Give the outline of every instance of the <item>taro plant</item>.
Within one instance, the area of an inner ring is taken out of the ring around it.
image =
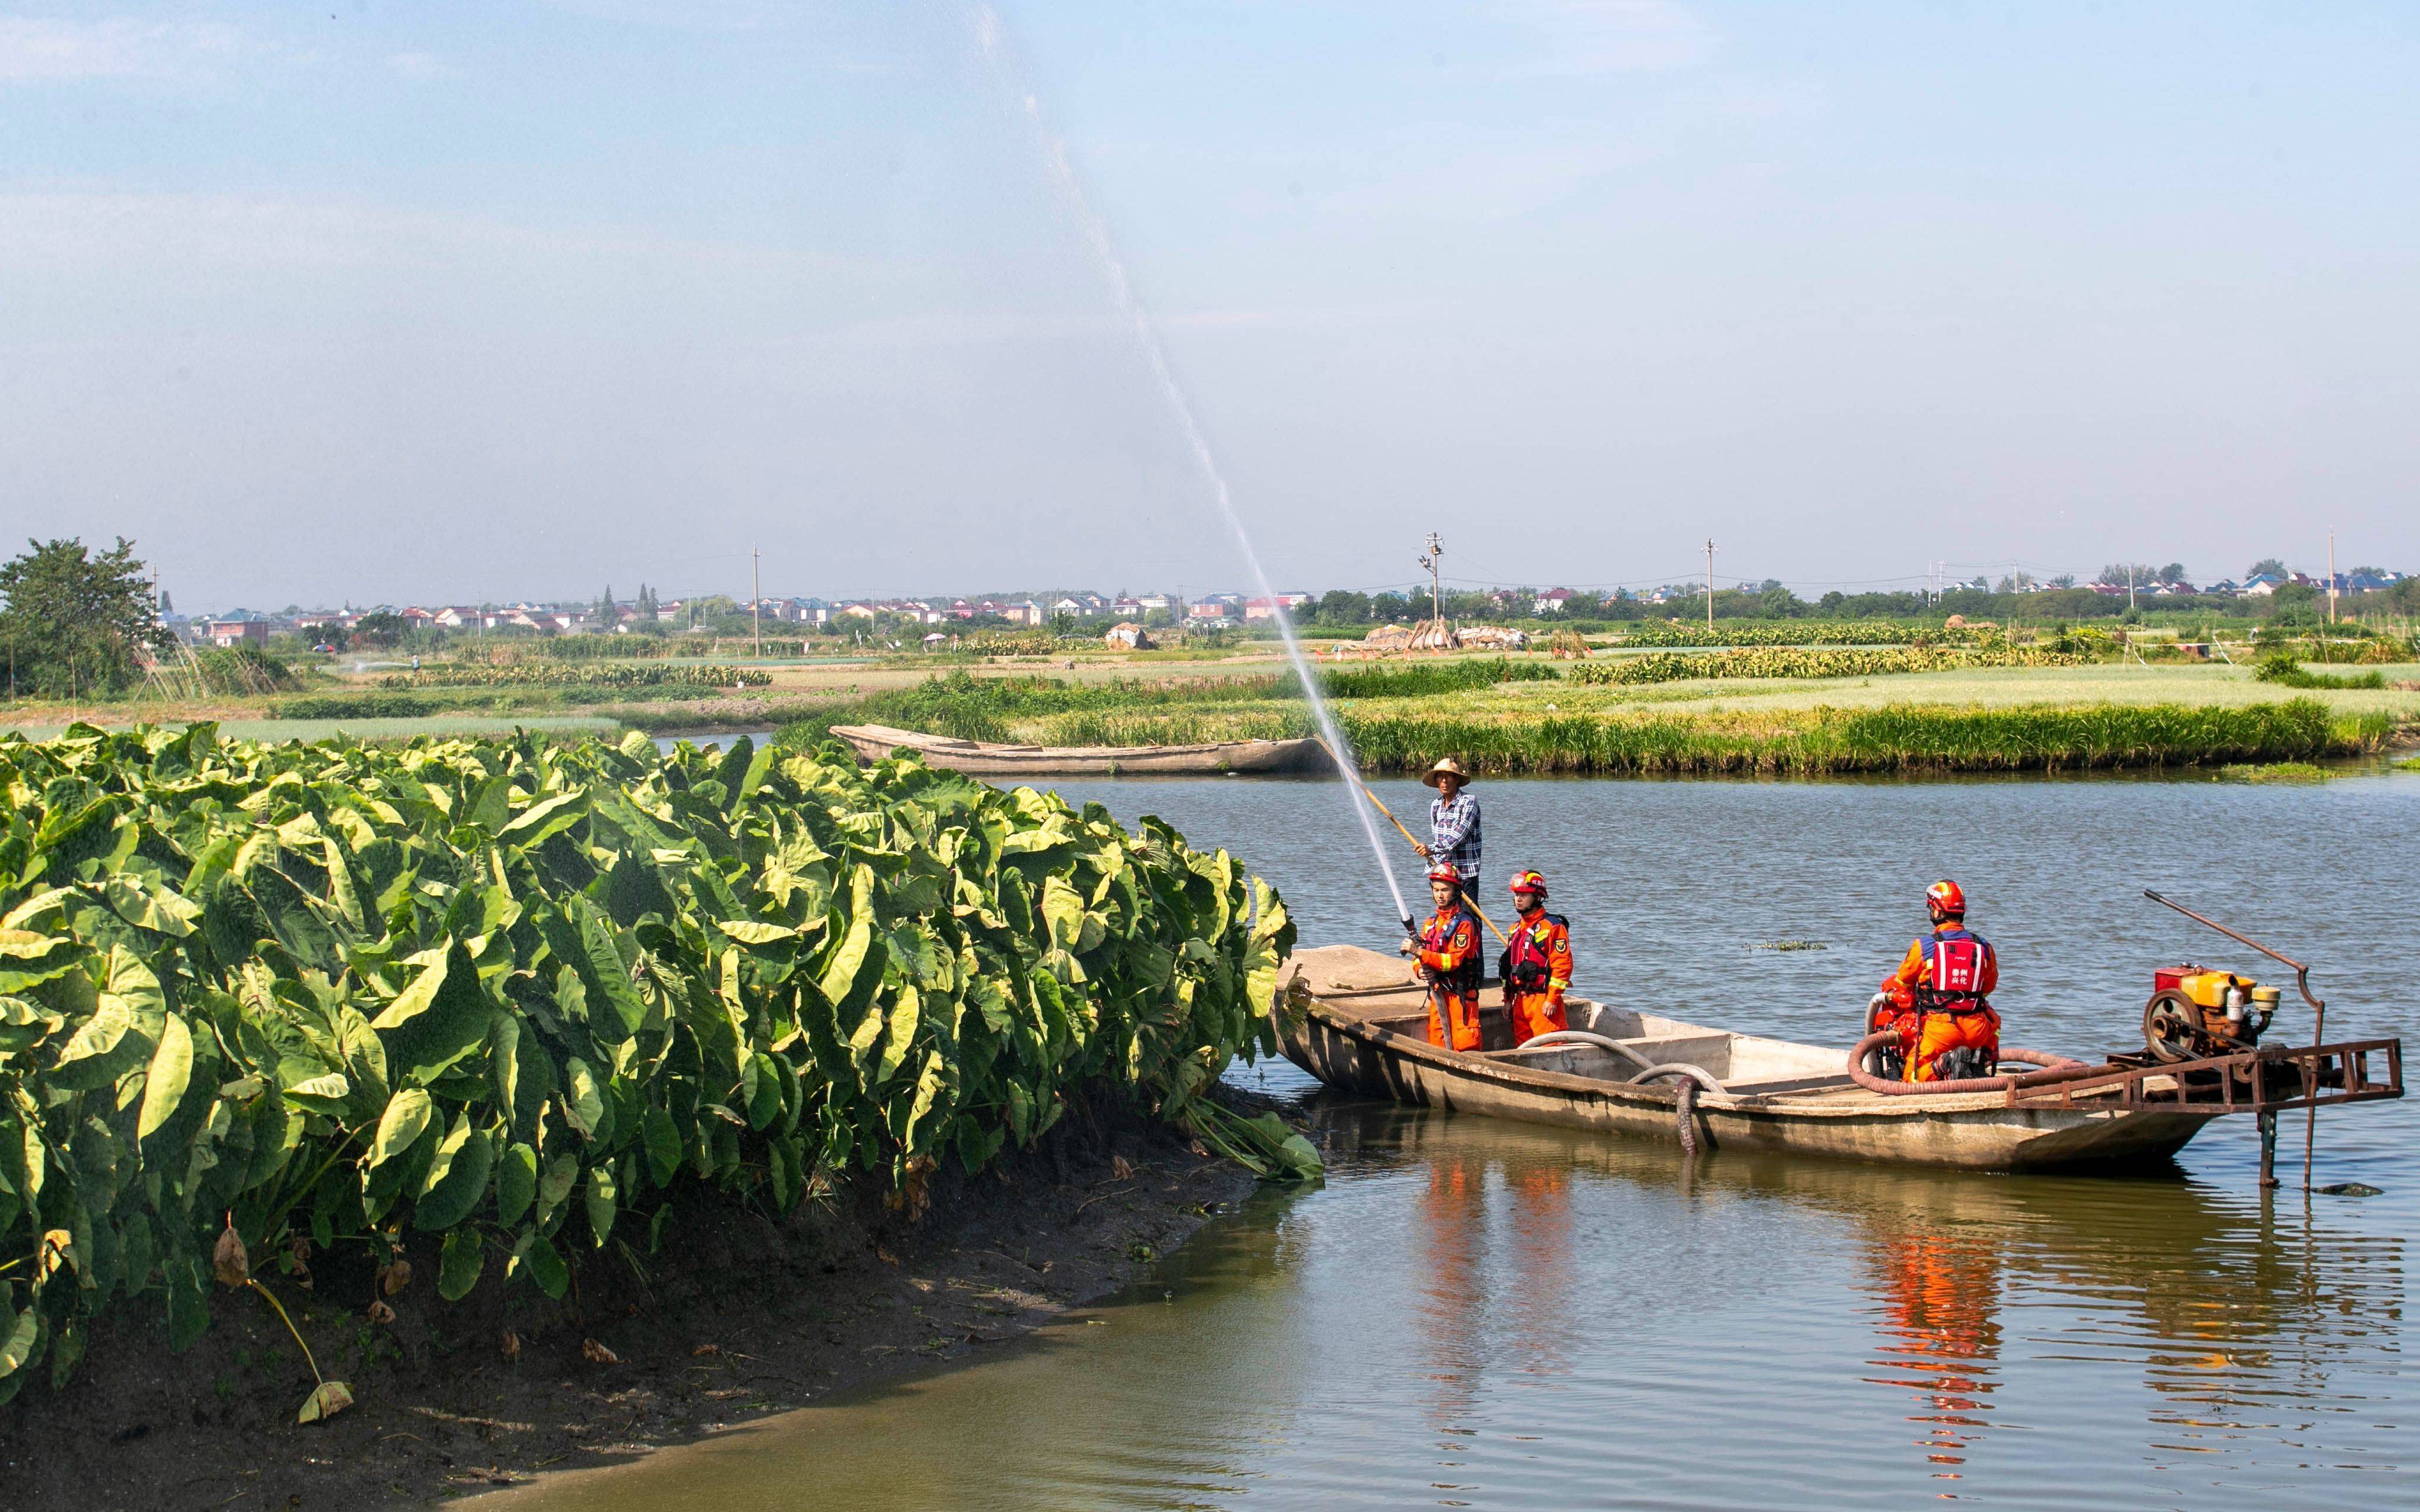
[[[0,1400],[46,1363],[64,1380],[103,1309],[156,1312],[179,1349],[208,1327],[214,1239],[232,1233],[239,1254],[361,1245],[383,1260],[405,1229],[434,1238],[440,1295],[458,1300],[487,1274],[561,1297],[584,1255],[656,1242],[677,1190],[701,1185],[779,1212],[846,1169],[914,1191],[943,1159],[975,1169],[1048,1130],[1080,1088],[1110,1087],[1279,1173],[1316,1170],[1307,1146],[1208,1109],[1201,1097],[1232,1059],[1275,1047],[1270,1004],[1295,931],[1274,891],[1153,820],[1130,833],[1098,807],[994,788],[898,758],[861,770],[838,748],[658,752],[651,742],[418,741],[403,748],[225,742],[209,725],[114,733],[78,725],[55,742],[0,741]]]

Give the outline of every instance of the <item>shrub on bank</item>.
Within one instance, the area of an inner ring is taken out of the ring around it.
[[[2307,671],[2299,660],[2285,653],[2275,653],[2262,658],[2254,673],[2257,680],[2301,689],[2367,690],[2382,689],[2386,686],[2383,673],[2374,670],[2365,673],[2319,673]]]
[[[0,1400],[45,1366],[63,1381],[96,1314],[131,1304],[162,1308],[176,1349],[207,1328],[214,1236],[232,1231],[256,1257],[355,1245],[384,1257],[407,1227],[439,1237],[441,1294],[458,1299],[490,1269],[561,1297],[584,1255],[655,1242],[669,1194],[695,1182],[786,1211],[821,1173],[878,1170],[911,1192],[941,1158],[975,1169],[1049,1127],[1074,1088],[1107,1086],[1199,1127],[1220,1117],[1195,1097],[1233,1057],[1272,1047],[1267,1010],[1294,930],[1275,892],[1154,821],[1129,834],[1100,810],[894,762],[861,770],[842,752],[656,750],[650,742],[417,741],[404,748],[223,742],[204,726],[114,734],[79,725],[56,742],[0,741]],[[1263,1126],[1227,1122],[1209,1136],[1271,1168],[1315,1165],[1307,1145]]]

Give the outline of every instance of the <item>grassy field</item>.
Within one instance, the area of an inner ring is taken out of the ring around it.
[[[1756,771],[1776,773],[2060,769],[2293,762],[2372,753],[2420,724],[2420,692],[2392,687],[2420,668],[2387,668],[2387,688],[2298,691],[2255,681],[2247,669],[2195,666],[2102,665],[2047,669],[2004,668],[1823,680],[1702,680],[1641,687],[1582,685],[1564,679],[1506,681],[1413,695],[1342,679],[1334,707],[1364,766],[1411,771],[1449,753],[1491,772],[1595,773]],[[1141,690],[1073,683],[969,690],[933,683],[844,699],[786,729],[788,739],[812,742],[832,722],[877,722],[982,738],[1072,745],[1140,745],[1298,736],[1311,731],[1306,706],[1264,684]],[[1540,664],[1514,663],[1532,676]]]
[[[2264,763],[2359,755],[2420,736],[2420,664],[2380,666],[2381,688],[2299,688],[2257,681],[2249,666],[2112,663],[2046,668],[1983,668],[1833,678],[1688,679],[1642,685],[1579,684],[1569,677],[1573,663],[1488,655],[1323,664],[1322,678],[1357,751],[1373,769],[1408,769],[1450,751],[1500,772],[1971,770]],[[259,739],[319,738],[338,732],[367,740],[534,730],[585,733],[631,727],[658,733],[781,729],[795,742],[814,742],[832,722],[878,722],[975,738],[1067,745],[1143,745],[1306,735],[1308,710],[1275,651],[1252,646],[1219,660],[1171,666],[1110,656],[1022,659],[976,668],[875,662],[773,667],[771,687],[689,696],[550,705],[536,693],[469,690],[494,706],[417,709],[411,717],[380,717],[376,689],[365,687],[349,716],[344,685],[319,685],[310,705],[292,697],[171,704],[24,705],[0,713],[0,727],[47,736],[78,718],[113,726],[216,719],[228,734]],[[275,718],[284,707],[337,717]]]

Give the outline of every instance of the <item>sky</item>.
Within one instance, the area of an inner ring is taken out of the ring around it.
[[[971,594],[1022,586],[1200,593],[1252,586],[1178,416],[1121,312],[1091,224],[1105,233],[1278,588],[1400,588],[1434,529],[1451,582],[1604,588],[1696,577],[1713,538],[1718,581],[1782,579],[1806,592],[1915,585],[1930,572],[2090,576],[2107,561],[2180,562],[2205,582],[2274,557],[2420,570],[2420,8],[2407,4],[1770,5],[1608,0],[777,3],[773,0],[397,0],[25,7],[0,0],[0,539],[132,536],[183,609],[393,603],[750,592],[752,549],[767,594]]]

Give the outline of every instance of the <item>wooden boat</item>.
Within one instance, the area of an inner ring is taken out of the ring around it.
[[[862,762],[878,761],[901,747],[917,751],[928,764],[985,777],[1271,774],[1311,770],[1326,760],[1314,740],[1264,740],[1147,747],[1050,747],[977,742],[875,725],[833,726],[830,732],[850,746]]]
[[[1570,997],[1565,1007],[1572,1026],[1607,1041],[1513,1049],[1505,1012],[1483,995],[1481,1049],[1455,1053],[1426,1041],[1427,997],[1400,958],[1345,945],[1295,952],[1280,1013],[1285,1056],[1332,1088],[1409,1103],[1571,1128],[1682,1140],[1684,1124],[1697,1146],[1803,1153],[1888,1164],[2002,1170],[2149,1164],[2174,1154],[2218,1117],[2402,1096],[2399,1040],[2267,1048],[2200,1062],[2081,1066],[2029,1085],[1981,1092],[1884,1094],[1855,1085],[1843,1050],[1732,1032]]]

